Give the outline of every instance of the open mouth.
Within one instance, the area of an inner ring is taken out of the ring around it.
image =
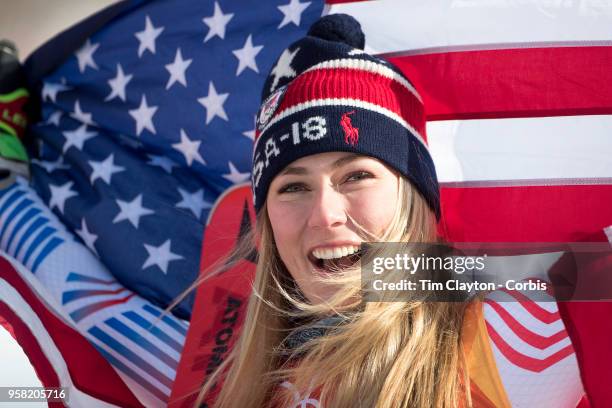
[[[338,258],[330,259],[320,259],[315,257],[311,254],[308,255],[308,259],[315,269],[321,272],[327,272],[327,273],[336,271],[353,266],[360,260],[361,256],[361,250],[360,250],[352,254]]]

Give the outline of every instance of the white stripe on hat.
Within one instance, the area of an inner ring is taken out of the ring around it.
[[[323,99],[315,99],[294,105],[276,114],[261,132],[255,141],[254,147],[252,153],[252,159],[257,150],[258,144],[267,130],[273,125],[289,116],[306,109],[316,107],[341,105],[342,106],[349,106],[369,110],[383,115],[397,122],[406,129],[411,132],[422,145],[427,149],[427,145],[420,134],[407,122],[401,116],[390,110],[375,104],[356,99],[344,98],[327,98]]]

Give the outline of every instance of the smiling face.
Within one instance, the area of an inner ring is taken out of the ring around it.
[[[396,209],[399,177],[394,170],[372,157],[344,152],[329,152],[307,156],[293,162],[277,175],[271,183],[266,200],[268,214],[279,255],[294,280],[311,303],[316,303],[329,298],[334,290],[312,279],[313,275],[326,272],[317,266],[316,258],[335,258],[346,256],[364,241],[360,236],[358,227],[354,225],[349,216],[365,229],[380,237],[393,218]]]

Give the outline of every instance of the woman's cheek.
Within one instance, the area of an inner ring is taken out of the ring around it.
[[[389,223],[393,217],[395,207],[396,197],[390,193],[394,192],[385,190],[372,191],[368,194],[361,197],[352,205],[353,209],[353,217],[364,226],[370,230],[378,233],[382,232]]]
[[[276,203],[272,212],[269,212],[270,220],[276,237],[278,242],[296,242],[300,235],[300,229],[301,221],[304,217],[304,212],[299,210],[298,206],[286,202],[284,203]],[[289,220],[293,220],[290,222],[286,222]]]

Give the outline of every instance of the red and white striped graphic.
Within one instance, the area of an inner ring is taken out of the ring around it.
[[[536,301],[528,297],[526,292],[500,290],[491,293],[485,298],[484,315],[491,345],[501,379],[512,406],[521,407],[533,406],[544,407],[575,407],[584,394],[574,349],[558,310],[557,304],[552,297],[545,301]]]
[[[0,258],[0,313],[5,319],[3,326],[9,326],[30,360],[44,387],[64,387],[68,389],[68,406],[83,407],[141,407],[142,405],[126,385],[122,378],[85,337],[80,334],[60,313],[60,308],[33,274],[10,256],[3,254]],[[64,403],[50,403],[49,407],[63,407]]]

